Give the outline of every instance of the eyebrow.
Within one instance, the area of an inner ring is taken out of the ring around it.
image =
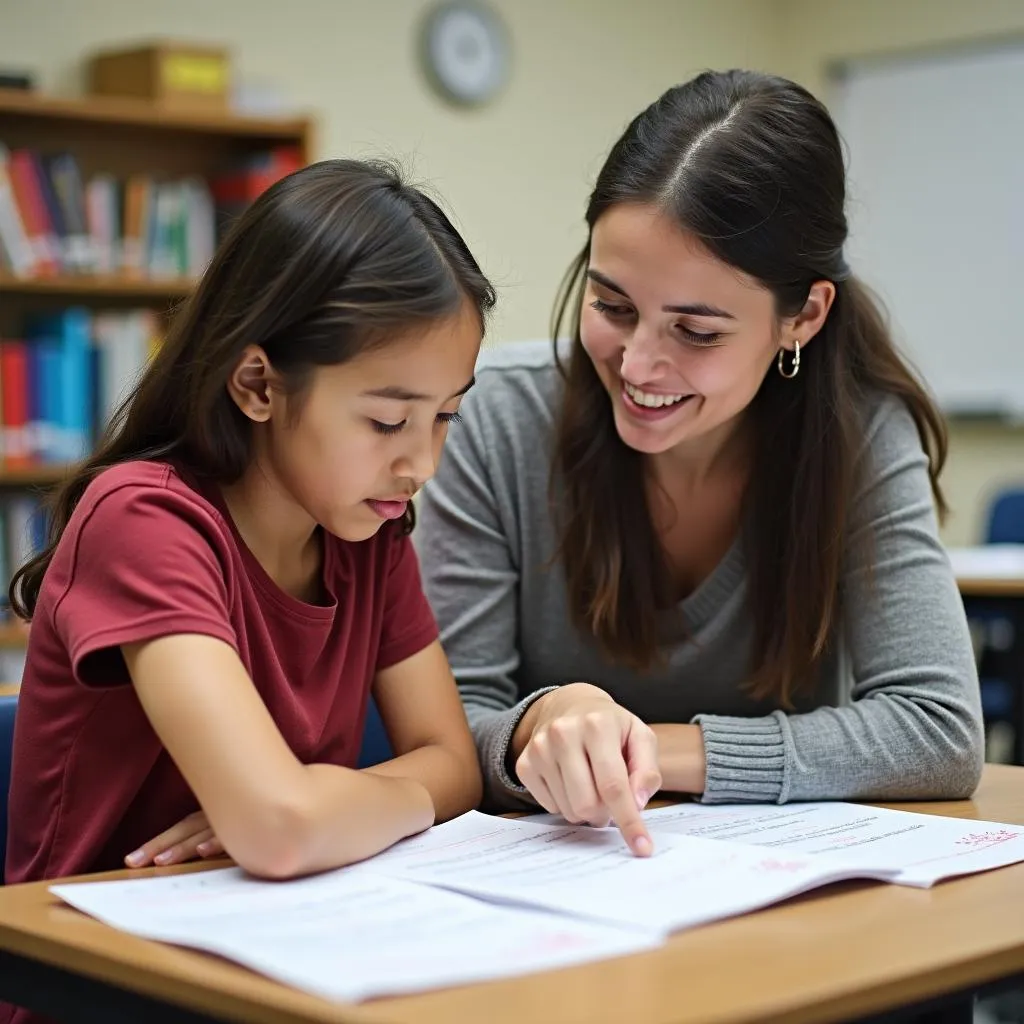
[[[386,386],[381,388],[369,390],[362,393],[364,397],[374,397],[398,401],[412,402],[417,401],[435,401],[435,396],[412,391],[400,386]],[[453,393],[447,400],[465,395],[474,385],[476,381],[474,376],[460,389]]]
[[[702,317],[714,317],[735,320],[735,316],[727,311],[705,303],[691,303],[693,304],[667,305],[662,307],[662,311]],[[588,269],[586,273],[588,278],[621,296],[629,298],[628,293],[620,286],[599,271]]]

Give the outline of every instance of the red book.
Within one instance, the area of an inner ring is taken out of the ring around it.
[[[15,150],[10,153],[8,171],[18,207],[37,260],[36,272],[42,276],[56,276],[60,270],[56,250],[56,235],[43,196],[32,153],[26,150]]]
[[[0,341],[0,398],[2,402],[3,455],[6,466],[10,468],[26,467],[31,463],[31,451],[29,435],[29,372],[27,347],[23,341]]]

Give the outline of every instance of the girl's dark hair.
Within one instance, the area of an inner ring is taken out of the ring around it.
[[[174,318],[165,341],[129,397],[121,405],[95,451],[53,496],[46,549],[16,572],[8,592],[16,614],[29,619],[34,613],[42,581],[59,539],[90,481],[106,468],[131,460],[174,460],[199,477],[225,483],[238,479],[252,460],[252,425],[231,399],[226,384],[246,345],[261,346],[289,392],[300,399],[315,367],[340,364],[412,327],[452,316],[468,301],[484,321],[496,294],[454,226],[434,201],[405,182],[392,165],[331,159],[308,166],[280,180],[257,199],[231,227],[195,291]]]
[[[848,512],[862,468],[862,412],[866,396],[885,392],[899,397],[909,409],[929,458],[931,485],[941,515],[947,509],[937,480],[948,450],[942,416],[896,352],[882,313],[865,286],[850,276],[842,254],[846,237],[844,160],[837,131],[823,104],[791,81],[764,74],[735,70],[705,73],[670,90],[634,119],[613,147],[600,172],[585,215],[590,228],[617,203],[658,206],[721,260],[758,280],[773,293],[778,317],[792,316],[802,309],[815,280],[835,281],[836,297],[820,335],[803,352],[797,380],[768,372],[750,408],[756,448],[744,506],[744,544],[751,575],[749,601],[756,626],[750,692],[788,706],[796,693],[811,689],[838,615],[841,571],[849,550]],[[580,341],[579,321],[590,251],[589,240],[566,274],[553,320],[556,340],[568,322],[575,342],[564,373],[567,391],[557,430],[553,480],[563,562],[575,625],[594,636],[609,659],[643,670],[659,662],[656,612],[676,603],[666,558],[653,528],[645,494],[643,457],[618,438],[608,397]]]

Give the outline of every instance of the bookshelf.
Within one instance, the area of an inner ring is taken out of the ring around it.
[[[24,647],[27,641],[28,632],[19,624],[6,623],[0,626],[0,650],[17,650]]]
[[[0,489],[49,487],[63,480],[71,469],[71,465],[64,463],[41,463],[37,464],[14,466],[0,465]]]
[[[0,269],[0,294],[6,297],[27,296],[55,296],[77,301],[83,297],[114,301],[121,299],[130,299],[134,301],[159,302],[176,300],[185,297],[191,290],[193,282],[184,277],[135,279],[116,275],[60,275],[49,278],[18,278]]]
[[[117,129],[138,128],[177,134],[210,135],[228,139],[251,139],[259,143],[299,141],[308,146],[311,123],[307,118],[285,118],[251,117],[222,112],[178,110],[139,99],[102,96],[74,98],[55,97],[21,90],[0,89],[0,117],[13,120],[19,118],[30,124],[42,122],[63,127],[67,125],[113,126]]]
[[[26,149],[52,154],[66,152],[76,157],[83,180],[103,172],[123,180],[132,175],[151,175],[159,179],[173,180],[194,176],[208,180],[249,157],[282,146],[298,148],[301,164],[311,160],[314,124],[310,118],[247,117],[224,112],[192,112],[126,98],[98,97],[62,98],[0,88],[0,140],[9,150]],[[181,278],[152,278],[111,275],[67,275],[22,279],[0,270],[0,336],[10,336],[29,313],[70,304],[129,306],[143,304],[165,312],[189,293],[192,282]]]
[[[135,175],[159,183],[211,180],[265,154],[288,148],[302,165],[310,161],[313,147],[313,121],[306,117],[248,117],[229,112],[191,111],[136,99],[105,97],[63,98],[0,88],[0,142],[10,154],[25,149],[46,158],[68,153],[75,159],[83,184],[98,176],[108,176],[117,182],[118,221],[126,223],[127,182]],[[104,316],[131,316],[135,310],[149,310],[159,325],[192,290],[194,278],[176,273],[149,276],[145,265],[101,273],[60,271],[43,276],[19,276],[0,262],[0,339],[18,339],[31,318],[73,307],[86,310],[94,325]],[[38,495],[65,477],[70,466],[64,461],[14,465],[0,459],[0,505],[24,495]],[[23,648],[28,633],[20,624],[0,621],[0,655]],[[10,546],[6,523],[0,531],[0,542]],[[0,589],[7,590],[7,578],[0,580]]]

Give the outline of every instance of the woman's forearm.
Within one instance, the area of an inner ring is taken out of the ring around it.
[[[699,725],[672,723],[651,725],[658,741],[658,763],[663,779],[663,789],[670,792],[685,793],[703,793],[705,786],[706,763],[702,732]]]

